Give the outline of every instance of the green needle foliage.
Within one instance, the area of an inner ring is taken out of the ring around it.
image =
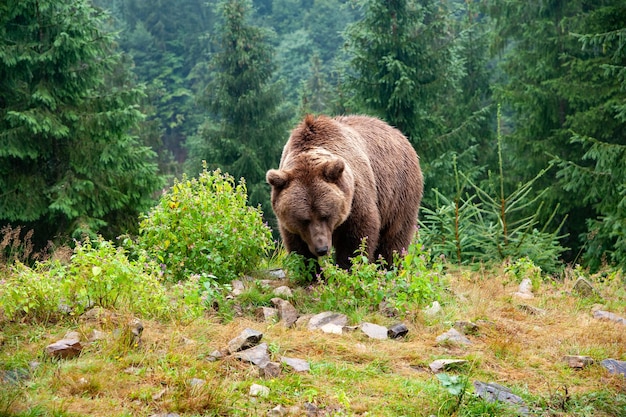
[[[114,77],[116,71],[128,75],[120,65],[120,57],[115,50],[113,35],[101,29],[107,15],[97,10],[87,0],[8,0],[0,3],[0,223],[29,223],[45,239],[51,239],[59,234],[93,234],[97,231],[117,232],[115,226],[127,224],[152,203],[150,195],[162,185],[156,173],[155,154],[128,134],[143,118],[137,107],[143,92]]]

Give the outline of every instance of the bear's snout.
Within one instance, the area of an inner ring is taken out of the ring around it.
[[[327,245],[323,245],[325,246],[316,247],[315,249],[317,256],[324,256],[328,253],[328,249],[329,249]]]

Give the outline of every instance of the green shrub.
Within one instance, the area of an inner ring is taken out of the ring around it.
[[[191,274],[200,274],[205,273],[214,275],[219,282],[227,282],[257,267],[273,247],[271,231],[263,221],[261,209],[246,206],[247,198],[245,183],[243,178],[237,185],[232,177],[217,170],[212,172],[207,171],[206,164],[198,178],[189,180],[185,176],[172,187],[160,200],[157,206],[145,216],[141,222],[137,245],[164,266],[167,278],[175,281],[188,279]]]
[[[385,302],[402,313],[406,313],[412,309],[423,305],[439,297],[438,293],[440,278],[443,267],[439,262],[431,260],[428,252],[424,251],[422,244],[418,242],[410,244],[406,253],[396,256],[392,265],[386,265],[382,259],[377,262],[369,262],[363,243],[351,260],[351,269],[347,271],[335,265],[329,256],[321,260],[323,277],[326,283],[316,288],[317,294],[324,309],[340,310],[347,313],[359,310],[366,310],[370,311],[378,309],[381,302]]]

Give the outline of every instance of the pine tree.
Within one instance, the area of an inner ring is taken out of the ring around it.
[[[245,177],[250,201],[253,205],[262,204],[267,214],[271,213],[269,201],[269,189],[265,182],[265,172],[278,163],[281,148],[288,133],[288,115],[280,108],[281,94],[278,84],[272,82],[273,66],[271,49],[266,31],[249,24],[248,17],[251,7],[248,0],[227,0],[220,5],[224,20],[219,31],[221,50],[211,58],[211,80],[207,85],[203,100],[210,115],[197,136],[188,141],[189,155],[187,171],[193,175],[199,171],[202,160],[206,160],[211,168],[220,168],[237,178]]]
[[[149,148],[140,145],[129,133],[143,117],[136,107],[143,92],[124,83],[124,71],[111,34],[102,30],[106,15],[95,9],[85,0],[7,0],[0,5],[0,223],[25,223],[34,228],[40,239],[51,239],[60,235],[102,232],[108,232],[110,237],[126,225],[134,223],[137,213],[152,204],[151,194],[162,185],[153,162],[155,155]]]

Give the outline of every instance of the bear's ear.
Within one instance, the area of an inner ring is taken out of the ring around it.
[[[326,181],[334,183],[338,181],[341,177],[344,171],[345,167],[343,160],[339,159],[333,159],[333,160],[326,162],[323,169],[323,174]]]
[[[266,177],[266,181],[273,187],[280,189],[284,188],[288,184],[289,179],[288,173],[284,171],[271,169],[267,172]]]

